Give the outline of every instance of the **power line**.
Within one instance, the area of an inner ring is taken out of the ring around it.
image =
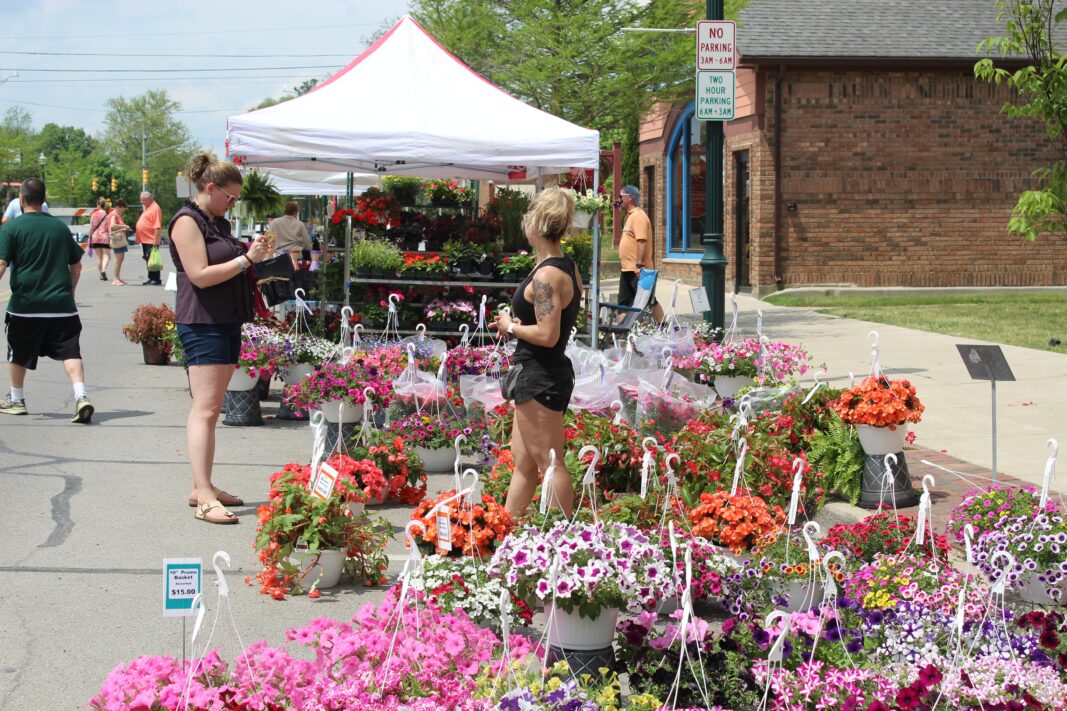
[[[282,32],[298,32],[306,30],[323,29],[335,29],[349,27],[381,26],[382,22],[369,22],[296,27],[262,28],[258,29],[242,28],[242,33]],[[102,35],[98,34],[88,34],[84,35],[49,35],[0,37],[0,40],[21,41],[36,41],[46,39],[97,39],[116,38],[129,39],[129,35],[123,34]],[[138,33],[139,37],[151,37],[192,36],[197,35],[220,34],[232,35],[234,30],[228,29],[226,30],[203,30],[180,32]]]
[[[35,84],[68,84],[75,85],[87,83],[113,83],[117,81],[127,82],[132,81],[151,81],[156,82],[161,81],[161,77],[123,77],[119,78],[93,78],[77,79],[73,78],[51,79],[12,79],[7,82],[8,85]],[[247,82],[282,79],[310,79],[306,73],[299,75],[247,75],[225,76],[175,77],[167,77],[166,82],[183,81],[210,82],[236,80],[243,80]]]
[[[66,106],[0,98],[0,101],[13,104],[78,111],[105,112],[111,111],[109,109],[86,107]],[[184,114],[215,113],[221,113],[244,112],[248,109],[214,109],[212,110],[188,110],[176,111],[173,113]]]
[[[204,53],[193,54],[167,53],[124,53],[102,52],[63,52],[0,50],[0,54],[7,55],[46,56],[75,56],[126,57],[190,58],[203,59]],[[330,57],[352,57],[357,56],[350,51],[330,53],[298,54],[279,53],[261,54],[227,54],[211,53],[212,58],[271,58],[282,57],[307,58]]]
[[[272,67],[239,67],[187,68],[151,69],[118,69],[114,68],[92,69],[66,69],[50,68],[44,69],[0,67],[0,71],[47,73],[164,73],[193,72],[242,71],[267,71],[317,69],[340,69],[339,65],[280,66]]]

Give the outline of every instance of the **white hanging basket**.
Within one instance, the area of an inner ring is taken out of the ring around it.
[[[714,388],[720,398],[733,398],[743,387],[754,386],[756,381],[752,378],[747,376],[731,376],[717,375],[714,380]]]
[[[316,563],[316,555],[306,550],[296,550],[290,558],[290,562],[301,565],[301,571],[309,571],[302,579],[302,587],[309,589],[318,582],[317,588],[322,589],[333,587],[339,584],[345,561],[345,552],[341,550],[319,550],[318,559]]]
[[[594,216],[594,213],[588,212],[581,212],[575,211],[572,226],[579,229],[588,229]]]
[[[1032,604],[1041,605],[1059,604],[1059,601],[1053,599],[1047,592],[1046,584],[1038,579],[1036,572],[1026,571],[1022,583],[1022,587],[1017,590],[1020,597],[1024,602]]]
[[[345,400],[334,400],[320,404],[319,409],[323,414],[327,422],[334,424],[343,423],[353,423],[362,421],[365,407],[361,404]]]
[[[235,369],[227,386],[227,390],[240,392],[249,391],[255,388],[260,378],[251,376],[245,369],[238,368]]]
[[[314,372],[314,366],[310,364],[302,364],[293,365],[286,367],[280,376],[284,384],[289,386],[297,384],[313,372]]]
[[[856,425],[855,428],[865,453],[869,455],[879,455],[894,454],[903,451],[907,434],[907,424],[905,423],[892,430],[887,427],[876,427],[868,425]]]
[[[596,618],[592,620],[579,616],[578,612],[568,613],[553,604],[546,606],[546,615],[550,621],[549,634],[549,643],[559,648],[573,650],[598,650],[610,647],[613,640],[619,612],[618,608],[604,608]]]
[[[447,472],[452,471],[455,460],[455,449],[452,447],[447,447],[435,449],[429,449],[424,447],[416,446],[412,449],[419,456],[423,463],[426,472]]]

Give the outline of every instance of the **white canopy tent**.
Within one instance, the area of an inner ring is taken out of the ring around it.
[[[400,20],[380,39],[335,75],[299,98],[228,118],[227,153],[237,165],[302,170],[502,180],[531,178],[543,172],[564,172],[570,167],[599,169],[599,132],[581,127],[528,105],[497,88],[450,54],[409,16]],[[592,287],[594,343],[597,336],[596,306],[599,300],[599,228],[594,226]]]
[[[278,169],[264,169],[262,171],[281,195],[290,196],[318,196],[341,197],[347,196],[347,173],[333,173]],[[380,181],[377,175],[360,174],[353,176],[353,194],[361,194],[367,187],[378,185]]]

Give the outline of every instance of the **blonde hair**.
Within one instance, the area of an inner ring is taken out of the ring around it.
[[[217,159],[210,153],[205,151],[198,154],[192,159],[187,172],[187,178],[196,185],[199,191],[203,191],[209,183],[221,186],[232,184],[243,184],[243,177],[237,167],[228,161],[221,161]]]
[[[575,200],[571,194],[557,187],[548,187],[534,198],[522,220],[523,229],[528,233],[532,229],[543,238],[558,242],[567,234],[571,227],[575,211]]]

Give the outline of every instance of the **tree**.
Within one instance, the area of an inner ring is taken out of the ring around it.
[[[174,211],[182,204],[175,191],[175,175],[186,168],[195,149],[189,130],[175,115],[181,108],[181,104],[170,98],[166,91],[153,90],[132,98],[121,97],[108,99],[103,142],[106,153],[118,168],[131,175],[140,175],[142,150],[142,131],[146,132],[148,153],[158,152],[148,158],[149,188],[166,214]],[[136,200],[137,195],[124,195],[125,200]]]
[[[255,108],[256,110],[273,106],[303,95],[315,88],[321,80],[318,78],[311,78],[305,80],[278,98],[269,97],[261,101]]]
[[[1067,8],[1056,11],[1056,0],[996,0],[999,21],[1005,22],[1006,36],[988,38],[979,44],[979,51],[993,51],[1003,58],[1024,57],[1029,64],[1013,71],[997,65],[992,58],[981,59],[974,67],[975,77],[996,84],[1005,83],[1015,91],[1016,103],[1008,102],[1002,112],[1013,118],[1037,119],[1043,122],[1057,159],[1052,165],[1040,168],[1033,173],[1041,187],[1021,193],[1008,223],[1008,231],[1033,242],[1040,233],[1067,233],[1067,104],[1067,68],[1064,55],[1056,48],[1054,38],[1063,31],[1058,28],[1067,17]]]

